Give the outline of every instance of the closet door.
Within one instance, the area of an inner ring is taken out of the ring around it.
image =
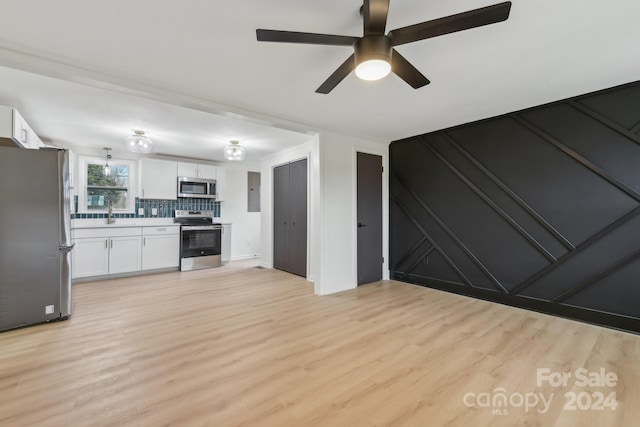
[[[274,168],[274,240],[273,263],[274,268],[279,269],[298,275],[306,277],[307,267],[307,160],[305,159]]]
[[[290,212],[289,216],[290,220],[289,233],[289,272],[306,277],[307,267],[307,159],[290,163]]]
[[[290,169],[289,164],[274,168],[274,175],[273,179],[274,191],[274,243],[273,264],[274,268],[288,271],[288,262],[290,250],[289,247],[289,221],[290,199],[290,192],[289,188],[290,182]]]

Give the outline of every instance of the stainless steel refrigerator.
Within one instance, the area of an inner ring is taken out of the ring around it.
[[[0,147],[0,331],[48,321],[67,319],[71,312],[71,263],[70,206],[69,157],[67,150],[49,149],[34,150],[10,147]]]

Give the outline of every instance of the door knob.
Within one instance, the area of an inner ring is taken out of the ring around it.
[[[366,227],[366,224],[363,224],[359,222],[357,224],[358,229],[359,228]]]

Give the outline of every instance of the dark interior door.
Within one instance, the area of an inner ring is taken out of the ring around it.
[[[358,285],[377,281],[382,279],[382,156],[358,152],[357,158],[357,265]]]
[[[290,210],[289,253],[289,272],[306,277],[307,263],[307,160],[305,159],[290,163]]]
[[[289,188],[290,178],[290,169],[289,164],[274,168],[274,238],[274,249],[273,260],[274,268],[288,271],[289,245],[289,228],[290,192]]]
[[[274,268],[282,270],[305,277],[307,269],[307,159],[294,162],[274,168]]]

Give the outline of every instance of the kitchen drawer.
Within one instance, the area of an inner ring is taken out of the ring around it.
[[[101,228],[73,229],[72,236],[74,239],[83,238],[114,237],[139,236],[142,234],[141,227],[118,227],[110,228],[105,227]]]
[[[169,225],[167,226],[156,226],[152,227],[148,226],[142,228],[142,236],[163,235],[179,235],[180,231],[180,225]]]

